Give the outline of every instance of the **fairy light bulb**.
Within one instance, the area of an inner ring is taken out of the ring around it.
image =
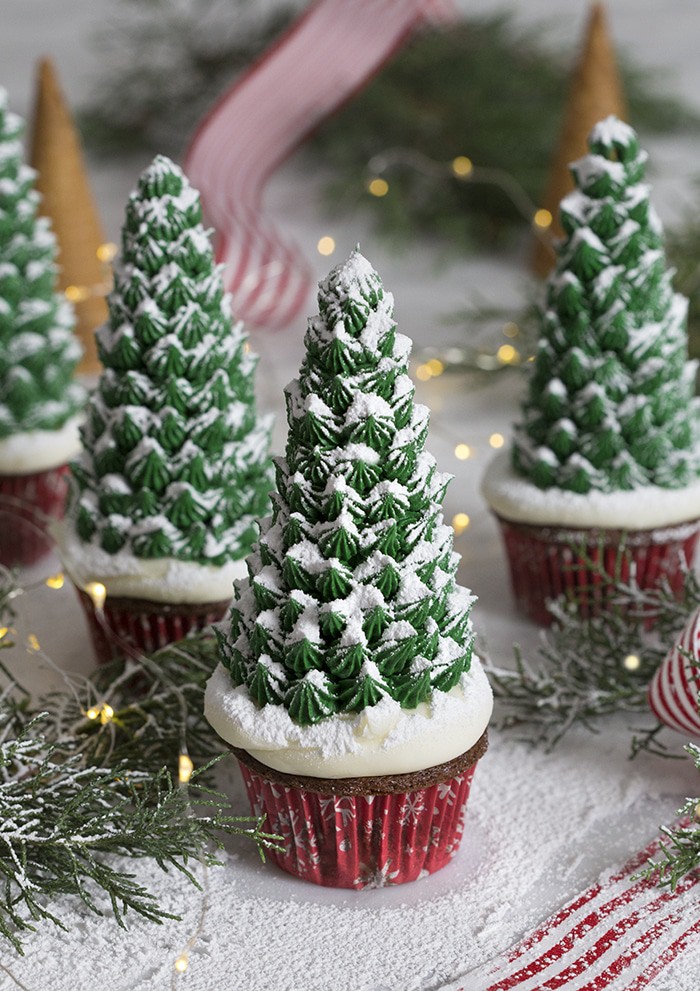
[[[489,445],[494,449],[499,449],[503,447],[505,443],[505,439],[503,435],[497,432],[490,434],[489,441]]]
[[[461,155],[454,158],[451,164],[452,171],[457,176],[461,178],[466,178],[473,172],[473,163],[469,157]]]
[[[470,458],[472,454],[472,449],[467,443],[461,443],[457,444],[454,450],[455,457],[459,460],[466,460]]]
[[[317,243],[317,251],[323,256],[329,256],[336,250],[336,243],[333,237],[327,235],[322,237],[321,237]]]
[[[182,953],[175,961],[174,966],[175,970],[179,973],[184,973],[188,968],[189,963],[189,959],[187,954]]]
[[[432,373],[427,363],[419,365],[416,369],[416,377],[421,381],[428,381],[432,377]]]
[[[41,650],[40,644],[35,634],[31,633],[27,637],[27,645],[28,649],[35,653]]]
[[[503,344],[497,349],[496,356],[499,362],[503,364],[514,364],[519,361],[520,355],[517,349],[512,344]]]
[[[470,524],[470,516],[463,512],[455,514],[452,520],[452,526],[457,536],[466,530]]]
[[[625,669],[631,672],[637,671],[641,665],[641,660],[639,656],[635,654],[628,654],[623,661],[623,665]]]
[[[443,362],[436,358],[431,358],[426,364],[432,377],[439,377],[444,371],[445,367]]]
[[[368,182],[367,188],[368,192],[373,196],[380,198],[386,196],[389,191],[389,184],[384,178],[376,177]]]
[[[178,776],[179,782],[185,784],[189,782],[193,772],[194,766],[192,761],[188,754],[184,753],[180,753],[178,763]]]
[[[111,721],[114,717],[114,711],[112,706],[108,703],[104,702],[97,706],[92,706],[85,712],[85,716],[92,721],[99,720],[102,725],[105,725]]]
[[[58,573],[51,576],[46,579],[45,583],[47,587],[57,590],[63,588],[65,581],[63,573]]]
[[[96,253],[98,260],[104,263],[108,263],[111,262],[117,253],[117,245],[111,242],[107,242],[98,246]]]
[[[103,608],[106,598],[106,588],[104,584],[95,581],[87,584],[84,590],[90,597],[96,609],[100,610]]]
[[[535,213],[533,217],[533,224],[538,228],[544,230],[548,229],[553,224],[553,215],[548,209],[540,208]]]

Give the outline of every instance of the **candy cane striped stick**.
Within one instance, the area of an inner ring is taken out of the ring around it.
[[[404,42],[420,21],[444,20],[453,15],[453,0],[319,0],[234,84],[200,125],[185,157],[185,169],[192,183],[199,189],[207,221],[214,226],[217,236],[217,258],[226,265],[227,288],[234,293],[235,314],[249,324],[279,327],[289,323],[305,303],[311,284],[310,268],[298,248],[282,239],[261,211],[261,197],[270,174],[315,126],[360,88]]]
[[[633,875],[657,854],[663,838],[659,838],[636,855],[619,871],[609,874],[580,894],[508,952],[440,989],[444,991],[532,991],[642,991],[672,962],[700,940],[700,871],[692,872],[681,881],[674,891],[658,888],[653,879],[633,880]]]
[[[677,644],[669,651],[653,678],[648,695],[649,704],[654,714],[661,722],[686,735],[700,738],[700,607],[690,618]]]

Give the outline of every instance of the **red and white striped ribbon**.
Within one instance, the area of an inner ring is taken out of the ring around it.
[[[697,947],[700,936],[700,870],[692,872],[679,883],[674,891],[657,886],[653,880],[633,880],[633,875],[658,853],[663,836],[635,855],[621,870],[609,874],[580,894],[504,955],[442,987],[440,991],[553,991],[641,991],[688,948]]]
[[[656,672],[649,688],[648,702],[655,716],[663,723],[687,736],[700,737],[700,666],[692,663],[690,658],[700,662],[700,607],[690,618],[678,642],[669,652]]]
[[[317,0],[267,52],[244,74],[220,100],[199,127],[185,157],[185,169],[193,185],[200,190],[206,220],[214,226],[217,236],[217,259],[226,265],[226,286],[234,295],[235,314],[250,325],[278,327],[287,325],[304,304],[311,285],[311,270],[298,247],[282,239],[261,211],[262,191],[271,173],[315,126],[360,88],[403,43],[420,21],[445,20],[454,15],[453,0]]]

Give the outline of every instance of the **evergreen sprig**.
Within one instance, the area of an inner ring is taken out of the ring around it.
[[[647,692],[650,680],[691,611],[700,599],[700,583],[693,571],[686,574],[682,596],[676,597],[668,584],[663,582],[653,589],[640,589],[633,575],[626,579],[619,568],[618,577],[613,577],[614,595],[612,607],[602,616],[583,618],[574,601],[557,600],[548,605],[554,622],[543,635],[536,663],[527,661],[516,645],[514,669],[507,669],[489,665],[487,669],[500,710],[500,727],[517,730],[523,739],[551,750],[575,724],[597,733],[600,719],[615,713],[648,713]],[[633,752],[643,749],[661,750],[657,739],[659,727],[655,726],[633,737]],[[584,555],[586,566],[603,582],[610,583],[611,579],[598,563]],[[637,661],[625,663],[632,656]]]
[[[659,885],[675,890],[680,880],[692,871],[700,868],[700,797],[688,798],[682,808],[677,811],[681,819],[675,827],[662,827],[661,831],[669,843],[661,843],[659,860],[650,860],[648,866],[637,876],[646,878],[655,877]],[[700,747],[691,743],[684,748],[694,761],[696,769],[700,772]]]
[[[220,744],[202,714],[203,690],[216,661],[214,641],[202,634],[179,645],[171,645],[137,666],[133,661],[116,661],[83,681],[69,679],[70,690],[34,701],[27,689],[13,682],[4,667],[5,683],[0,698],[0,932],[21,953],[21,935],[43,919],[65,928],[58,914],[61,896],[77,896],[90,911],[103,915],[103,903],[110,905],[120,926],[128,910],[156,923],[173,917],[160,906],[156,897],[112,858],[152,858],[164,871],[173,866],[199,887],[188,865],[193,860],[208,866],[220,863],[216,855],[224,836],[241,835],[254,840],[264,860],[264,850],[280,840],[264,830],[263,818],[231,816],[229,800],[210,786]],[[14,591],[10,579],[0,577],[0,623],[8,624]],[[196,767],[186,788],[175,783],[179,754],[186,750]],[[91,707],[108,701],[113,713],[104,721],[86,716]]]

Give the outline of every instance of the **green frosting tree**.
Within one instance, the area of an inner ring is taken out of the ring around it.
[[[268,451],[272,418],[256,416],[254,397],[255,358],[249,353],[241,323],[232,324],[230,297],[224,293],[220,268],[214,264],[210,240],[202,224],[199,196],[178,167],[165,157],[159,155],[141,176],[127,206],[120,261],[115,268],[114,288],[109,298],[109,321],[98,331],[98,349],[105,369],[89,402],[81,457],[72,466],[79,490],[74,510],[77,535],[111,554],[123,551],[141,558],[175,557],[180,560],[216,565],[245,556],[255,538],[254,520],[266,510],[272,481]]]
[[[424,451],[429,415],[426,407],[413,403],[414,389],[407,373],[410,340],[396,333],[392,299],[366,259],[356,252],[319,286],[319,315],[309,321],[300,376],[285,389],[289,428],[286,457],[277,459],[277,485],[271,516],[261,522],[259,545],[248,559],[249,578],[236,582],[230,634],[220,636],[223,660],[235,685],[245,685],[256,703],[285,706],[294,722],[312,724],[337,713],[356,713],[388,696],[410,709],[429,698],[434,691],[449,691],[470,667],[473,637],[470,614],[473,596],[454,582],[458,558],[453,551],[453,530],[443,522],[441,503],[449,477],[438,472],[433,457]]]
[[[36,216],[40,196],[34,187],[35,171],[22,164],[23,120],[7,109],[7,93],[0,88],[0,440],[22,431],[58,430],[81,409],[84,401],[83,389],[71,380],[82,351],[73,333],[74,317],[72,308],[62,294],[56,292],[56,244],[48,219]]]
[[[570,166],[577,189],[562,201],[560,214],[565,237],[557,249],[557,265],[547,284],[546,301],[541,314],[541,332],[522,423],[515,431],[514,467],[541,488],[558,487],[576,492],[628,490],[651,484],[671,488],[685,486],[700,475],[700,431],[697,401],[693,399],[695,366],[687,361],[686,300],[673,292],[664,254],[661,223],[649,202],[649,188],[643,181],[647,154],[639,149],[637,136],[629,126],[612,117],[596,125],[589,138],[590,154]]]

